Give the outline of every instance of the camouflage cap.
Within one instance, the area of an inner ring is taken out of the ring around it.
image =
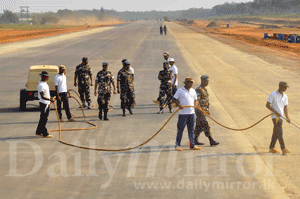
[[[200,78],[202,79],[200,80],[204,80],[210,77],[206,74],[204,76],[203,74]]]

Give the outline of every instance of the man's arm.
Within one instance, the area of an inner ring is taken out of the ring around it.
[[[177,99],[173,97],[173,101],[176,105],[178,107],[181,109],[183,109],[183,108],[182,104],[181,106]]]
[[[120,81],[117,81],[117,93],[121,94],[120,93]]]
[[[55,88],[57,93],[58,100],[60,100],[61,101],[61,99],[59,95],[58,86],[55,86]],[[43,96],[41,95],[41,96]],[[43,97],[42,98],[43,98]]]
[[[89,70],[89,74],[91,81],[91,86],[93,86],[93,79],[91,70]]]
[[[175,85],[176,81],[177,81],[177,76],[179,75],[175,74],[175,77],[174,82],[172,86],[174,89]]]
[[[132,74],[132,80],[134,83],[134,74]]]
[[[44,91],[42,92],[40,92],[41,98],[45,100],[47,100],[53,102],[54,102],[53,98],[51,96],[50,99],[45,97],[44,95]]]
[[[95,81],[94,94],[96,96],[97,96],[97,92],[98,82],[96,79]]]
[[[196,109],[199,108],[198,105],[199,107],[198,100],[195,100],[194,102],[194,106]],[[201,109],[201,108],[200,107],[200,109]]]
[[[266,107],[271,111],[275,113],[278,117],[282,117],[281,114],[276,111],[276,110],[271,107],[271,103],[269,102],[267,102]]]
[[[290,123],[291,122],[288,115],[288,107],[286,106],[284,106],[284,112],[288,123],[289,122]]]

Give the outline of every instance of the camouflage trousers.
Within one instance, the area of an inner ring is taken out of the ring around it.
[[[111,94],[109,93],[104,94],[104,92],[102,95],[102,93],[98,95],[98,100],[99,110],[102,109],[108,109],[108,105],[111,97]]]
[[[168,89],[164,90],[165,89],[160,89],[159,96],[157,99],[157,102],[158,100],[160,104],[160,108],[164,108],[164,104],[168,105],[170,109],[171,107],[172,109],[172,105],[171,104],[173,95],[172,94],[172,89]],[[166,98],[165,100],[165,96],[166,94]]]
[[[82,103],[85,103],[85,101],[90,104],[91,103],[90,94],[90,89],[88,84],[79,84],[78,86],[78,90]]]
[[[121,89],[120,97],[121,101],[121,107],[124,111],[125,108],[129,109],[132,108],[133,103],[134,105],[135,99],[135,94],[133,89]]]
[[[206,116],[205,115],[203,116],[198,116],[197,114],[196,122],[196,126],[194,131],[195,137],[195,139],[198,138],[201,132],[204,131],[206,137],[207,137],[211,136],[210,127],[209,123]]]

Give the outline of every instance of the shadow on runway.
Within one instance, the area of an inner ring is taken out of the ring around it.
[[[12,137],[0,138],[0,141],[15,140],[30,139],[41,139],[41,137],[33,136],[25,136],[23,137]]]
[[[209,153],[205,155],[202,155],[196,156],[200,158],[207,157],[212,158],[210,157],[215,157],[230,156],[242,156],[240,155],[247,156],[252,156],[261,155],[270,154],[267,152],[262,152],[258,153],[213,153],[209,154]]]
[[[103,155],[108,155],[123,154],[127,154],[148,153],[157,153],[174,151],[175,150],[174,145],[164,145],[162,146],[151,146],[139,147],[139,148],[128,151],[120,152],[115,152],[100,154]],[[156,150],[153,150],[154,149]]]
[[[21,111],[19,107],[10,107],[6,108],[2,108],[0,109],[0,113],[7,113],[22,112],[35,112],[40,111],[39,107],[37,107],[27,108],[27,109],[23,111],[23,110]]]

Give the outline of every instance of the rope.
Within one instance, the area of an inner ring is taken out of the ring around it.
[[[180,109],[177,109],[169,118],[164,124],[154,135],[144,142],[143,143],[136,146],[122,149],[112,149],[96,148],[92,148],[73,144],[63,141],[61,137],[61,132],[64,131],[71,131],[84,130],[88,130],[97,128],[97,125],[90,122],[86,119],[87,116],[85,115],[80,103],[78,99],[77,99],[72,96],[71,98],[75,99],[79,105],[80,105],[83,116],[82,117],[84,118],[85,122],[93,126],[93,127],[88,128],[72,129],[61,129],[61,126],[58,114],[57,108],[55,102],[53,102],[56,112],[57,119],[58,121],[58,125],[59,129],[51,130],[48,131],[50,132],[59,131],[59,142],[66,145],[79,148],[91,150],[102,151],[116,152],[125,151],[131,150],[142,146],[146,144],[150,141],[162,131],[169,122]],[[231,128],[224,125],[218,122],[213,118],[202,110],[198,108],[196,108],[200,111],[201,111],[207,116],[219,125],[227,129],[229,129],[235,131],[243,131],[251,128],[255,126],[264,120],[268,117],[272,115],[273,114],[270,114],[266,116],[254,124],[246,128],[240,129]],[[79,96],[77,92],[71,89],[69,90],[74,92]],[[187,107],[194,107],[192,106],[184,106],[184,108]],[[94,115],[96,114],[92,114],[90,115]]]

